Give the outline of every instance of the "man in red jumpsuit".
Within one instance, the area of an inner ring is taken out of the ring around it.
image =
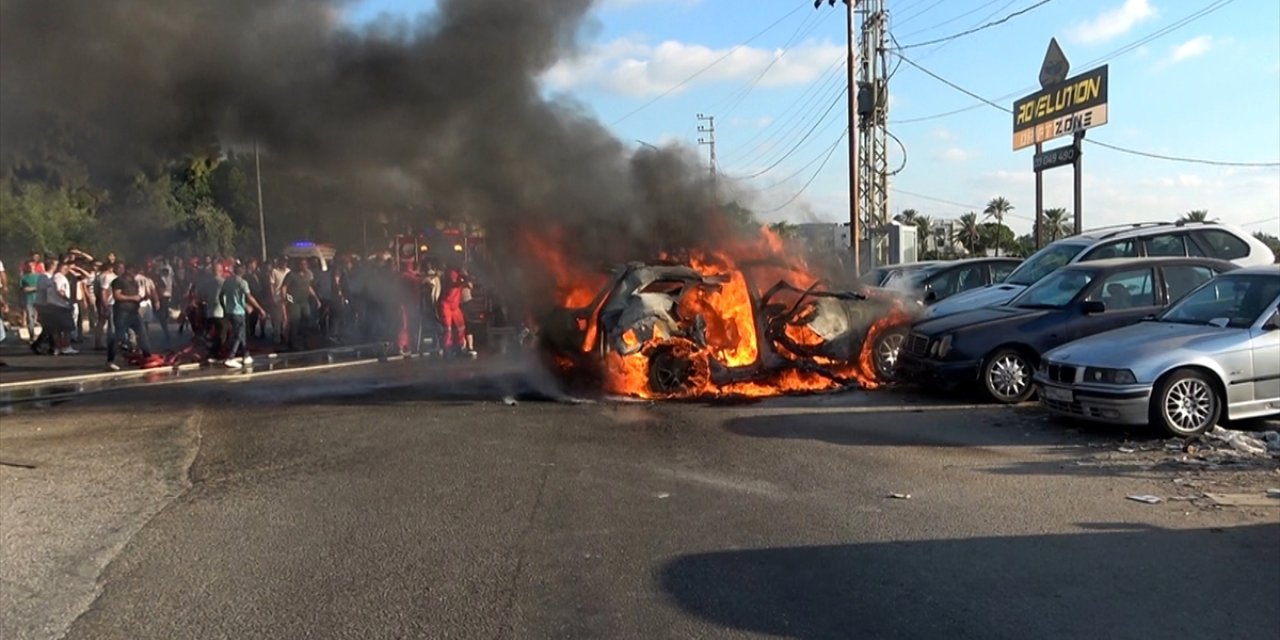
[[[449,269],[439,301],[439,315],[444,328],[443,346],[448,354],[452,355],[465,346],[465,322],[462,307],[462,300],[465,282],[460,272],[456,269]]]

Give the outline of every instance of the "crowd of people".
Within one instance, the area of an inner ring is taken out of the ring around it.
[[[491,305],[464,267],[424,262],[397,263],[389,254],[278,258],[265,262],[255,258],[158,256],[129,261],[111,252],[100,258],[74,248],[57,257],[34,252],[21,264],[15,290],[19,313],[11,313],[6,296],[0,296],[3,316],[26,328],[31,350],[37,354],[70,355],[86,348],[106,351],[106,368],[118,371],[120,354],[128,352],[129,362],[151,367],[170,362],[176,354],[236,369],[252,363],[252,351],[299,351],[341,345],[388,343],[403,352],[421,352],[439,356],[476,357],[476,329],[488,319]],[[153,328],[158,330],[164,356],[153,350]],[[0,291],[8,292],[3,268],[0,264]]]

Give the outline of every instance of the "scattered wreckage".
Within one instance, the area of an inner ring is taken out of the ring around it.
[[[903,300],[891,295],[827,289],[820,281],[802,289],[782,279],[763,292],[751,285],[755,279],[772,275],[767,268],[753,274],[750,268],[720,270],[676,264],[656,265],[632,263],[616,268],[587,305],[555,308],[541,323],[541,347],[572,382],[604,381],[607,390],[630,395],[662,398],[725,395],[768,395],[854,386],[871,387],[892,380],[897,350],[910,319]]]

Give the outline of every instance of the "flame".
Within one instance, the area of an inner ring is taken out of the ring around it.
[[[705,322],[705,346],[700,347],[691,340],[663,335],[658,331],[642,345],[633,329],[620,336],[628,350],[640,347],[627,357],[608,349],[602,356],[603,388],[607,393],[644,398],[674,398],[732,396],[762,397],[836,389],[851,382],[870,389],[878,386],[874,361],[874,343],[883,332],[909,323],[910,317],[898,304],[871,325],[854,362],[838,362],[816,357],[809,359],[836,377],[792,367],[745,376],[749,380],[716,385],[708,372],[712,359],[731,370],[756,365],[761,358],[759,333],[762,320],[757,318],[758,300],[764,291],[752,290],[748,283],[765,288],[782,279],[804,290],[822,279],[800,258],[787,253],[782,237],[765,227],[756,237],[717,248],[690,250],[678,257],[662,256],[665,260],[682,262],[720,285],[692,290],[683,297],[678,313],[682,319],[702,318]],[[561,251],[563,235],[556,230],[525,235],[526,246],[555,282],[555,302],[578,313],[578,329],[586,335],[581,349],[588,358],[600,331],[596,320],[598,309],[586,309],[596,299],[608,278],[578,267]],[[665,393],[654,390],[650,368],[656,354],[665,349],[683,359],[689,378],[676,390]],[[798,321],[785,326],[786,336],[797,345],[819,347],[824,340],[807,325],[803,310]],[[799,363],[800,357],[771,344],[776,354]],[[562,372],[572,368],[571,359],[558,356],[555,361]]]

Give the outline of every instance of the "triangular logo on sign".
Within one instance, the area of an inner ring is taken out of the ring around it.
[[[1059,83],[1065,80],[1069,72],[1070,66],[1066,57],[1055,38],[1051,38],[1048,49],[1043,61],[1039,76],[1039,82],[1042,88],[1047,88],[1052,85]]]

